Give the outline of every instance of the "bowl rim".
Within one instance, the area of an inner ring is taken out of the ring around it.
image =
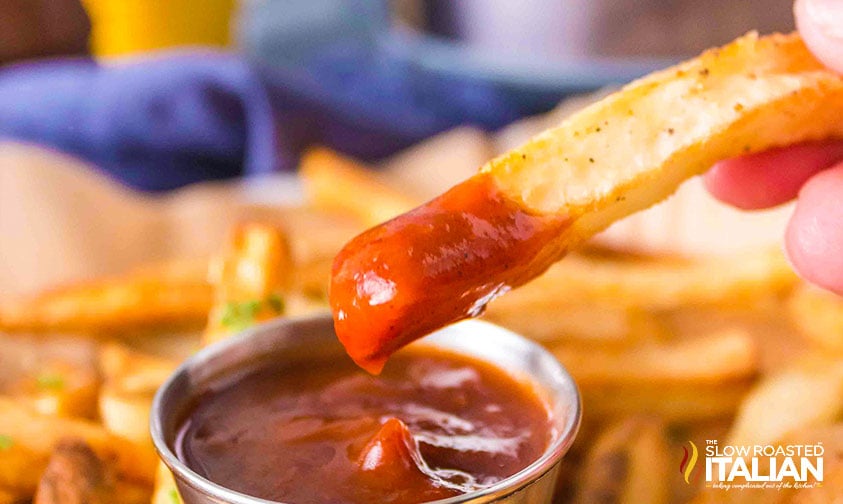
[[[294,324],[331,320],[328,312],[300,317],[284,317],[258,324],[202,349],[184,360],[159,388],[154,396],[150,417],[150,432],[155,449],[161,459],[174,476],[203,494],[235,504],[289,504],[256,497],[229,489],[198,474],[179,458],[169,446],[165,438],[163,403],[170,389],[197,364],[207,361],[211,356],[225,353],[231,348],[241,345],[250,338]],[[499,337],[514,339],[552,364],[568,392],[569,407],[564,425],[553,442],[547,447],[540,457],[518,472],[494,484],[476,491],[421,504],[453,504],[473,502],[477,499],[500,498],[514,493],[532,484],[559,463],[576,438],[580,426],[582,414],[582,398],[575,381],[568,371],[552,354],[539,344],[507,329],[485,321],[471,319],[458,322],[445,328],[475,326],[477,330],[496,332]],[[445,349],[483,360],[481,357],[444,345]],[[439,346],[434,337],[441,331],[437,331],[426,337],[432,346]],[[490,363],[500,368],[495,362]]]

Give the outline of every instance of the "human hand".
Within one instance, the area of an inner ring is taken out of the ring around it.
[[[704,177],[705,186],[718,199],[742,209],[760,209],[775,206],[796,198],[796,209],[788,225],[785,236],[785,247],[791,262],[798,273],[810,282],[843,295],[843,141],[835,140],[787,147],[727,160],[716,164]],[[818,59],[832,70],[843,73],[843,2],[836,0],[796,0],[794,8],[797,29],[810,50]]]

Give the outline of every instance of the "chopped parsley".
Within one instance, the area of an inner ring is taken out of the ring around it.
[[[231,330],[242,330],[252,325],[256,322],[257,316],[263,309],[269,309],[273,315],[280,315],[284,309],[284,305],[283,298],[277,294],[272,294],[262,301],[258,300],[253,300],[242,302],[229,302],[224,306],[220,321],[222,326]]]
[[[14,441],[13,440],[10,436],[6,435],[0,435],[0,451],[4,451],[9,449],[14,445]]]
[[[65,386],[65,380],[63,376],[57,373],[46,372],[38,375],[36,379],[38,387],[42,389],[55,390],[62,390]]]

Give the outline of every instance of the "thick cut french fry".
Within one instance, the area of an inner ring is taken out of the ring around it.
[[[796,289],[788,302],[789,313],[794,324],[801,333],[812,341],[824,348],[838,353],[843,352],[843,298],[832,293],[804,283]]]
[[[34,297],[0,303],[0,330],[11,331],[110,332],[128,328],[171,326],[200,327],[212,302],[212,289],[204,278],[168,278],[164,273],[156,271],[146,271],[121,277],[74,285],[42,293]]]
[[[156,473],[155,486],[150,504],[181,504],[182,501],[175,482],[174,478],[168,468],[161,462]]]
[[[100,381],[95,365],[96,343],[90,339],[64,335],[31,334],[27,335],[0,335],[0,395],[10,396],[44,414],[72,417],[92,418],[96,417],[96,398]]]
[[[555,346],[550,349],[570,372],[580,387],[622,384],[632,386],[637,385],[682,385],[693,387],[697,385],[716,384],[753,377],[758,369],[758,351],[756,343],[748,334],[738,329],[702,338],[668,343],[646,343],[622,349],[600,349],[561,345]]]
[[[157,457],[151,448],[138,445],[109,432],[101,426],[88,421],[47,416],[39,414],[10,398],[0,398],[0,436],[3,436],[5,450],[0,457],[0,488],[23,488],[33,496],[40,475],[46,466],[49,456],[63,438],[76,438],[82,440],[101,458],[113,466],[118,476],[127,480],[148,484],[152,483]],[[20,467],[29,467],[25,472]]]
[[[766,377],[755,386],[742,403],[729,436],[729,443],[735,445],[767,444],[774,443],[795,430],[829,425],[838,419],[843,409],[843,362],[819,357],[807,357],[788,368]]]
[[[444,325],[479,313],[491,299],[523,284],[544,272],[550,265],[617,220],[665,199],[685,180],[703,172],[718,160],[800,142],[843,136],[843,79],[816,61],[797,35],[749,35],[721,48],[709,50],[697,58],[633,82],[621,90],[575,114],[556,127],[486,164],[480,173],[427,204],[372,229],[352,240],[338,255],[332,272],[331,301],[337,332],[353,359],[368,369],[377,372],[392,351]]]
[[[653,418],[633,416],[611,426],[598,437],[586,457],[578,483],[577,495],[574,502],[585,504],[609,503],[618,504],[666,504],[670,501],[669,474],[673,472],[674,465],[670,455],[666,429],[663,423]]]
[[[14,492],[6,489],[0,488],[0,504],[21,504],[27,500],[18,495]]]
[[[214,286],[215,303],[210,313],[203,343],[207,345],[256,322],[279,316],[284,312],[284,299],[282,295],[293,282],[293,266],[286,235],[279,229],[268,225],[251,223],[238,226],[233,231],[224,251],[211,262],[210,278]]]
[[[348,212],[362,220],[367,225],[374,225],[404,212],[414,207],[419,201],[396,190],[380,181],[371,170],[360,164],[325,148],[317,148],[309,151],[301,158],[300,173],[309,203],[318,208],[330,209]]]
[[[682,383],[678,384],[610,384],[581,387],[584,409],[590,415],[600,418],[619,419],[631,414],[647,414],[660,417],[669,422],[682,423],[695,422],[727,418],[734,414],[752,384],[752,379],[726,381],[721,383],[695,384]]]
[[[37,411],[42,414],[68,417],[95,418],[97,396],[100,384],[100,378],[94,368],[58,360],[48,361],[40,364],[34,372],[22,375],[16,385],[9,390],[9,394],[29,404]]]
[[[178,365],[177,361],[145,354],[115,343],[109,343],[104,346],[100,355],[100,366],[103,377],[103,383],[99,397],[99,412],[104,426],[110,431],[124,438],[139,444],[151,446],[151,440],[149,432],[149,419],[153,397],[157,390],[175,369]]]
[[[780,250],[755,251],[723,257],[691,258],[667,257],[642,257],[613,254],[573,254],[553,266],[530,283],[492,302],[489,306],[490,313],[516,312],[525,308],[541,306],[549,308],[567,304],[597,303],[651,310],[671,309],[686,306],[698,307],[702,305],[727,308],[752,307],[759,302],[788,292],[798,280]]]
[[[627,346],[634,343],[645,341],[662,340],[668,337],[668,331],[653,314],[635,308],[597,303],[562,303],[558,305],[543,303],[526,304],[520,309],[510,309],[514,305],[508,304],[503,310],[491,305],[484,316],[489,320],[506,327],[520,334],[549,345],[558,343],[591,344],[602,346]]]

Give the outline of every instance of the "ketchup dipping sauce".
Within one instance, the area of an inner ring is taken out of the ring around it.
[[[368,375],[351,361],[333,335],[330,316],[308,320],[274,322],[257,329],[249,336],[215,345],[191,358],[161,390],[153,408],[153,437],[164,460],[172,467],[185,503],[253,502],[214,494],[215,488],[259,502],[303,504],[421,503],[481,494],[499,492],[502,498],[531,486],[543,476],[550,481],[561,456],[573,440],[579,418],[579,400],[570,378],[549,354],[550,374],[560,373],[569,396],[561,402],[539,382],[524,372],[538,365],[534,352],[544,352],[538,346],[490,324],[472,321],[446,328],[433,337],[395,353],[379,376]],[[523,355],[522,369],[510,369],[483,355],[496,346],[510,359]],[[518,502],[550,502],[553,480],[540,491],[547,496]],[[227,360],[244,361],[220,373],[210,369]],[[189,400],[177,397],[181,385],[192,389]],[[514,474],[522,476],[519,488],[506,489]],[[181,407],[162,416],[169,403],[182,402]],[[486,345],[486,352],[466,351],[466,347]],[[249,353],[264,353],[255,360],[244,360]],[[295,324],[307,326],[297,339]],[[510,502],[491,497],[481,502]],[[284,358],[266,358],[277,353]]]

